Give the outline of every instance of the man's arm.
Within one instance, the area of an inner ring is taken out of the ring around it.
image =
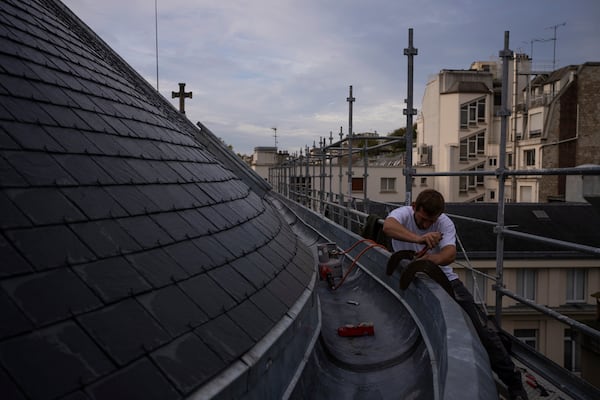
[[[423,235],[419,235],[409,230],[394,218],[392,217],[388,217],[384,220],[383,231],[386,236],[401,241],[426,245],[430,249],[437,246],[442,238],[442,234],[439,232],[430,232]]]
[[[456,255],[456,247],[453,245],[448,245],[443,247],[440,252],[436,254],[431,254],[427,253],[420,259],[425,259],[429,260],[438,265],[448,265],[455,261]]]

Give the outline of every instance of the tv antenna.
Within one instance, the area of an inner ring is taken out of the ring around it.
[[[276,148],[278,144],[277,137],[277,128],[275,127],[270,128],[274,131],[274,136],[275,146]]]
[[[547,28],[545,29],[552,29],[554,30],[554,34],[552,39],[554,43],[553,44],[553,72],[556,68],[556,49],[557,33],[557,29],[562,26],[566,26],[566,22],[562,22],[564,23],[554,25]]]
[[[159,65],[158,44],[158,18],[157,1],[159,0],[155,0],[155,44],[156,66],[156,87],[157,93],[159,90]]]

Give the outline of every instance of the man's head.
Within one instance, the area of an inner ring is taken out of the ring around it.
[[[416,200],[413,204],[413,209],[415,212],[415,222],[420,229],[426,229],[436,222],[439,216],[441,215],[445,208],[445,202],[442,194],[435,190],[431,189],[428,189],[423,191],[418,195]]]

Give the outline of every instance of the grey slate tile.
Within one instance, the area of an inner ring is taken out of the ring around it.
[[[272,271],[270,275],[269,274],[270,269],[263,267],[269,263],[267,260],[257,252],[252,252],[229,263],[232,267],[257,289],[261,288],[266,285],[269,280],[275,275]]]
[[[135,239],[120,225],[114,220],[102,220],[84,223],[72,224],[71,227],[77,235],[99,258],[103,258],[118,255],[124,253],[129,253],[141,250],[141,247]]]
[[[6,193],[8,191],[0,191],[0,228],[23,227],[30,226],[31,224],[27,217],[21,212],[9,198]]]
[[[179,179],[183,182],[192,182],[196,181],[196,176],[186,169],[182,162],[167,162],[170,168],[174,170],[178,175]],[[181,157],[181,154],[173,154],[172,157],[177,157],[177,156]]]
[[[302,293],[306,289],[306,285],[303,281],[302,283],[295,279],[293,275],[285,269],[277,276],[277,280],[281,280],[282,283],[286,286],[289,293],[291,297],[297,299]]]
[[[270,281],[265,287],[272,293],[289,308],[294,305],[298,298],[298,294],[293,292],[286,284],[285,280],[280,278],[280,274]]]
[[[96,162],[112,179],[116,184],[123,185],[140,184],[151,183],[152,181],[146,178],[133,169],[129,160],[120,156],[107,156],[105,157],[96,157]]]
[[[185,185],[185,190],[189,192],[197,201],[200,206],[209,205],[215,202],[214,201],[199,184],[192,184],[188,185]]]
[[[163,212],[165,213],[154,214],[150,216],[154,221],[159,226],[174,239],[178,241],[197,236],[200,234],[198,230],[191,226],[186,220],[181,217],[180,213],[176,212]],[[0,203],[1,205],[1,198]]]
[[[41,270],[56,267],[70,263],[80,263],[92,260],[95,258],[88,248],[76,237],[74,233],[65,226],[61,225],[57,226],[52,226],[35,228],[8,232],[8,237],[19,251],[28,259],[37,270]]]
[[[268,260],[270,264],[270,268],[272,268],[276,274],[283,269],[286,264],[291,260],[287,259],[281,257],[273,248],[272,242],[269,243],[261,247],[257,250],[264,258]]]
[[[204,383],[210,377],[217,373],[226,366],[224,362],[207,346],[193,333],[189,333],[158,350],[152,353],[152,357],[161,369],[174,383],[180,391],[187,394]]]
[[[109,303],[150,290],[152,288],[145,278],[130,265],[124,257],[116,257],[74,267],[73,269],[86,283],[93,290],[101,297],[104,302]]]
[[[179,399],[180,395],[153,363],[146,358],[142,358],[134,363],[112,374],[89,386],[87,391],[93,400],[113,400],[118,399],[143,400],[171,400]]]
[[[165,210],[186,209],[194,207],[196,202],[194,198],[180,186],[175,184],[152,184],[150,185],[144,185],[139,187],[139,190],[154,201],[161,210]]]
[[[23,187],[29,185],[24,176],[20,174],[14,166],[9,163],[7,159],[0,154],[0,176],[2,176],[2,180],[1,185],[7,187]]]
[[[43,127],[53,139],[60,144],[60,146],[70,153],[100,153],[100,150],[78,130],[60,127]]]
[[[240,257],[256,249],[256,246],[260,243],[255,243],[249,240],[247,236],[244,236],[244,232],[241,230],[239,225],[231,229],[219,232],[212,235],[213,239],[219,243],[226,244],[226,250],[233,255],[233,258],[227,259],[224,261],[229,261]]]
[[[21,189],[7,190],[6,192],[14,204],[18,205],[19,209],[36,225],[58,224],[70,221],[77,221],[84,220],[85,216],[56,188],[30,188],[26,189]]]
[[[256,253],[252,253],[237,259],[229,263],[234,270],[248,281],[256,289],[263,287],[270,278],[257,264],[257,257],[251,257],[252,254],[258,254]]]
[[[235,257],[229,250],[230,242],[225,238],[221,241],[214,235],[209,236],[204,236],[197,238],[192,241],[201,251],[209,257],[211,261],[209,266],[211,268],[217,267],[235,259]]]
[[[288,307],[268,290],[267,288],[263,288],[255,293],[250,297],[250,301],[268,317],[272,322],[276,323],[288,312]]]
[[[180,267],[173,258],[172,258],[161,248],[125,256],[132,265],[147,281],[151,283],[154,288],[160,288],[186,278],[188,276],[187,272]]]
[[[176,337],[195,328],[208,320],[207,315],[195,304],[176,286],[172,285],[140,296],[137,299],[154,317],[160,324],[171,336]]]
[[[146,215],[127,218],[121,218],[117,220],[120,226],[132,237],[139,243],[141,247],[145,249],[167,244],[172,243],[174,239],[170,237],[168,233],[158,226],[151,217]]]
[[[180,211],[179,214],[195,231],[194,236],[204,235],[208,234],[217,230],[217,227],[208,219],[198,212],[198,209],[192,209],[188,210]]]
[[[17,386],[10,378],[1,368],[0,370],[0,393],[2,393],[4,399],[11,400],[25,400],[24,396]]]
[[[77,181],[79,185],[111,184],[115,183],[114,179],[105,172],[95,161],[95,157],[91,157],[86,155],[56,155],[55,158],[60,165],[66,170],[69,171],[70,175]]]
[[[47,114],[39,104],[25,99],[21,99],[14,97],[4,97],[3,104],[16,121],[21,123],[25,123],[49,125],[55,125],[55,122],[50,115]]]
[[[191,276],[204,272],[212,267],[210,263],[210,258],[201,250],[190,241],[183,241],[163,248],[171,258]]]
[[[69,199],[73,203],[90,219],[110,218],[123,217],[129,215],[127,211],[118,203],[113,196],[109,195],[105,189],[101,187],[75,187],[73,188],[62,188],[61,190]]]
[[[62,268],[51,271],[39,273],[2,281],[1,285],[5,291],[28,317],[38,326],[70,318],[72,316],[98,307],[102,305],[100,301],[80,279],[67,268]]]
[[[169,341],[170,337],[156,322],[144,308],[133,299],[127,299],[97,311],[77,317],[79,321],[86,331],[95,339],[108,355],[120,365],[124,365]]]
[[[27,396],[36,399],[49,399],[66,394],[114,370],[113,364],[106,358],[102,352],[75,323],[70,321],[44,329],[0,343],[0,361],[10,373],[12,377],[25,392]]]
[[[65,150],[59,143],[46,133],[45,129],[41,125],[35,124],[12,123],[3,121],[2,123],[5,129],[9,130],[11,138],[18,142],[21,148],[31,150],[58,151],[63,151]]]
[[[33,270],[28,261],[26,261],[4,237],[0,235],[0,259],[3,263],[2,268],[0,268],[0,278],[10,276],[28,273]]]
[[[110,194],[117,203],[123,207],[131,216],[161,211],[159,207],[149,198],[138,190],[136,186],[122,185],[120,186],[113,186],[105,187],[106,192]]]
[[[4,322],[0,326],[0,339],[4,339],[11,336],[26,332],[33,328],[33,324],[18,308],[5,292],[0,288],[0,313]]]
[[[98,132],[94,133],[88,132],[82,132],[80,133],[98,149],[100,153],[109,156],[123,156],[128,154],[123,147],[118,144],[118,138],[114,135],[106,134]],[[127,170],[129,167],[123,158],[123,163],[128,166],[124,168],[116,169],[114,174],[107,170],[105,164],[102,164],[105,168],[113,177],[117,176],[119,177],[124,174],[127,174]],[[109,165],[116,163],[118,161],[112,160]]]
[[[213,280],[205,274],[202,274],[179,283],[179,287],[211,318],[217,317],[227,310],[235,306],[235,300]]]
[[[10,136],[4,128],[0,124],[0,149],[10,149],[14,150],[16,149],[20,149],[21,146]],[[9,119],[10,117],[7,112],[5,108],[0,104],[0,119]]]
[[[199,327],[194,331],[201,339],[205,343],[222,359],[228,364],[239,358],[251,348],[255,343],[252,338],[237,325],[225,314],[223,314]]]
[[[255,341],[259,341],[275,324],[254,304],[251,301],[247,300],[227,312],[227,315],[238,325]]]
[[[222,208],[222,203],[220,204],[216,204],[210,207],[203,207],[198,209],[198,211],[205,219],[210,220],[213,224],[221,229],[225,229],[229,227],[233,226],[237,224],[237,220],[229,217],[231,216],[227,214],[227,210]],[[227,215],[227,217],[224,216]]]
[[[61,167],[51,155],[43,153],[32,152],[14,153],[5,152],[6,160],[26,179],[29,184],[36,186],[47,185],[75,185],[76,181]]]
[[[237,303],[242,302],[255,292],[256,289],[240,274],[228,264],[226,264],[208,272],[208,275],[233,297]]]

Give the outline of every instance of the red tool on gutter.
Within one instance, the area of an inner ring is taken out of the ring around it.
[[[370,336],[374,336],[374,324],[371,322],[362,322],[357,325],[353,325],[349,324],[338,328],[338,335],[345,337]]]

